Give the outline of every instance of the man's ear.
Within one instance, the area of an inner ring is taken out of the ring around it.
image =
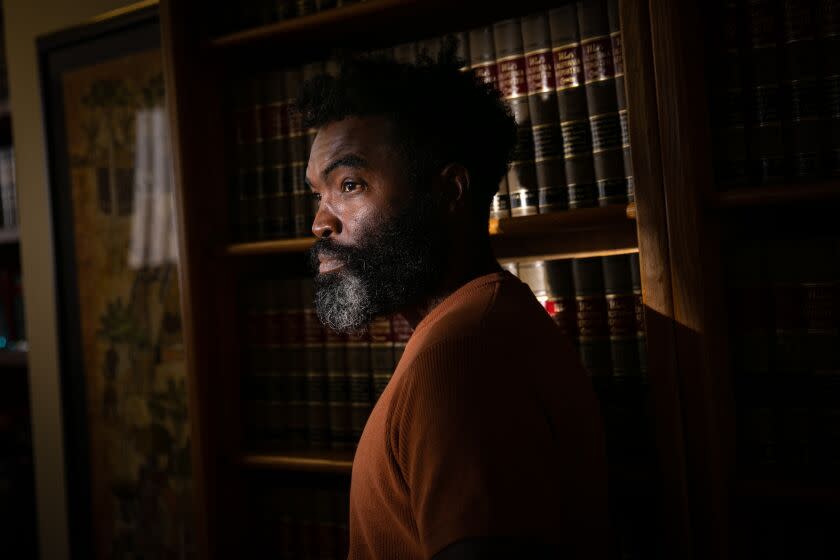
[[[468,170],[461,163],[448,163],[441,171],[439,175],[441,196],[445,202],[449,212],[453,212],[457,209],[461,208],[466,204],[466,200],[469,195],[470,185],[470,178]]]

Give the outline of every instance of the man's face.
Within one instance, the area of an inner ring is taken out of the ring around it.
[[[310,254],[316,285],[315,307],[320,318],[328,327],[341,332],[355,332],[363,329],[374,317],[391,314],[425,296],[440,276],[444,259],[442,217],[427,189],[412,185],[405,164],[405,157],[394,147],[392,126],[386,119],[379,117],[351,117],[320,128],[313,144],[307,169],[307,181],[320,203],[311,229],[318,239]]]

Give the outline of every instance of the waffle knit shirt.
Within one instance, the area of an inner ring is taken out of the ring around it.
[[[606,466],[600,415],[596,398],[575,351],[524,283],[506,271],[481,276],[465,284],[433,309],[417,326],[393,375],[369,417],[355,455],[350,492],[350,560],[385,559],[427,559],[457,541],[473,537],[526,537],[556,544],[567,558],[597,558],[607,539]]]

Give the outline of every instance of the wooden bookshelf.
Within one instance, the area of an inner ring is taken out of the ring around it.
[[[308,250],[313,244],[316,238],[312,237],[300,238],[284,239],[254,242],[248,242],[231,244],[224,247],[222,251],[222,255],[233,256],[239,256],[260,255],[284,253],[302,253]]]
[[[304,472],[336,473],[349,474],[352,469],[354,451],[332,451],[326,450],[318,451],[308,450],[289,453],[263,454],[247,454],[242,456],[239,461],[242,468],[251,469]]]
[[[727,445],[732,423],[726,419],[726,395],[717,382],[729,372],[720,365],[718,292],[715,262],[704,250],[717,240],[703,222],[711,177],[704,79],[698,53],[703,40],[694,3],[620,0],[622,38],[636,201],[630,204],[500,220],[492,225],[494,250],[501,261],[639,253],[648,355],[648,381],[637,386],[600,386],[599,393],[627,401],[649,399],[658,453],[654,479],[659,496],[638,495],[656,510],[650,521],[664,558],[727,558]],[[328,452],[250,453],[243,445],[240,392],[241,358],[244,347],[235,297],[239,275],[263,255],[300,255],[312,245],[312,238],[229,244],[224,233],[231,231],[229,206],[229,80],[232,75],[316,60],[333,47],[391,45],[474,27],[558,5],[566,0],[490,3],[473,0],[453,3],[440,0],[370,0],[304,17],[213,36],[220,6],[192,0],[161,0],[163,48],[176,172],[185,346],[190,383],[189,405],[198,514],[198,558],[238,558],[248,533],[244,478],[253,471],[280,478],[296,472],[348,473],[352,466],[352,455]],[[638,479],[650,480],[650,472],[625,475],[628,486]]]
[[[418,33],[429,36],[459,28],[468,28],[522,14],[522,6],[503,2],[490,3],[470,0],[454,3],[443,0],[368,0],[347,6],[221,35],[203,41],[203,49],[213,51],[232,51],[263,47],[267,44],[278,45],[289,44],[310,46],[322,41],[323,34],[329,34],[331,41],[341,42],[352,38],[356,44],[363,43],[373,44],[389,41],[395,44],[419,37]],[[558,5],[557,1],[529,0],[528,5],[531,10],[545,9]],[[364,37],[358,34],[359,27],[365,27]],[[439,17],[442,11],[446,12],[447,18]]]

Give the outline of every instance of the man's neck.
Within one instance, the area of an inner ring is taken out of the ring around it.
[[[490,247],[489,240],[484,240],[469,248],[465,246],[451,248],[447,270],[438,288],[421,301],[410,306],[400,312],[413,329],[430,313],[441,303],[461,287],[478,277],[502,270],[495,258]]]

